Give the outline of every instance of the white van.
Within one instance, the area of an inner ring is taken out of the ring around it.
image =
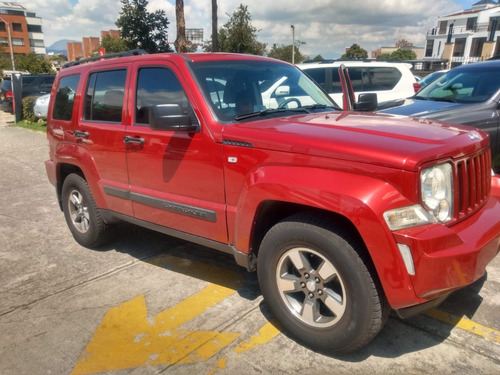
[[[349,75],[351,79],[356,98],[362,93],[375,93],[379,103],[385,101],[406,98],[414,95],[416,91],[415,84],[416,80],[411,71],[412,65],[408,63],[400,62],[391,62],[372,60],[339,60],[333,61],[318,61],[302,63],[297,65],[300,69],[304,71],[321,86],[322,86],[340,107],[342,107],[342,90],[338,73],[338,69],[342,63],[348,68]]]

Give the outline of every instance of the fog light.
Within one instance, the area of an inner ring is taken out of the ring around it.
[[[397,244],[402,257],[409,275],[415,275],[415,270],[411,251],[409,246],[408,246],[404,244]]]

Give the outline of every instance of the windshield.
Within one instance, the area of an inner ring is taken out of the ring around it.
[[[200,62],[192,65],[195,74],[200,84],[205,97],[220,120],[226,122],[242,121],[246,119],[267,116],[276,116],[289,115],[294,112],[305,113],[340,109],[326,93],[297,68],[286,64],[272,62],[250,61],[217,61],[215,62]]]
[[[486,101],[494,95],[500,88],[500,67],[483,67],[480,69],[455,69],[451,70],[425,87],[414,96],[418,99],[440,101],[446,101],[460,103],[478,103]]]

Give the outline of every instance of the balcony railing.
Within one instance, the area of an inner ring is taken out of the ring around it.
[[[454,26],[452,30],[452,34],[471,34],[484,32],[488,32],[491,30],[490,23],[479,23],[471,28],[464,25],[460,27]],[[427,35],[434,35],[439,36],[443,35],[448,35],[450,31],[450,27],[443,30],[438,27],[427,30]],[[498,31],[498,26],[497,29]]]

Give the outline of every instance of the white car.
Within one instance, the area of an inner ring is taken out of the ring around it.
[[[39,97],[35,100],[34,111],[35,116],[38,118],[44,119],[44,121],[47,117],[48,108],[50,99],[50,94],[46,94]]]
[[[373,93],[377,94],[378,102],[406,98],[414,95],[418,89],[415,85],[416,79],[411,71],[412,65],[407,63],[399,62],[391,62],[372,60],[337,60],[335,61],[319,61],[303,63],[297,65],[300,69],[304,71],[321,86],[322,86],[338,105],[342,107],[343,102],[342,97],[342,90],[338,73],[338,69],[342,63],[347,67],[352,83],[354,92],[357,100],[360,93]]]

